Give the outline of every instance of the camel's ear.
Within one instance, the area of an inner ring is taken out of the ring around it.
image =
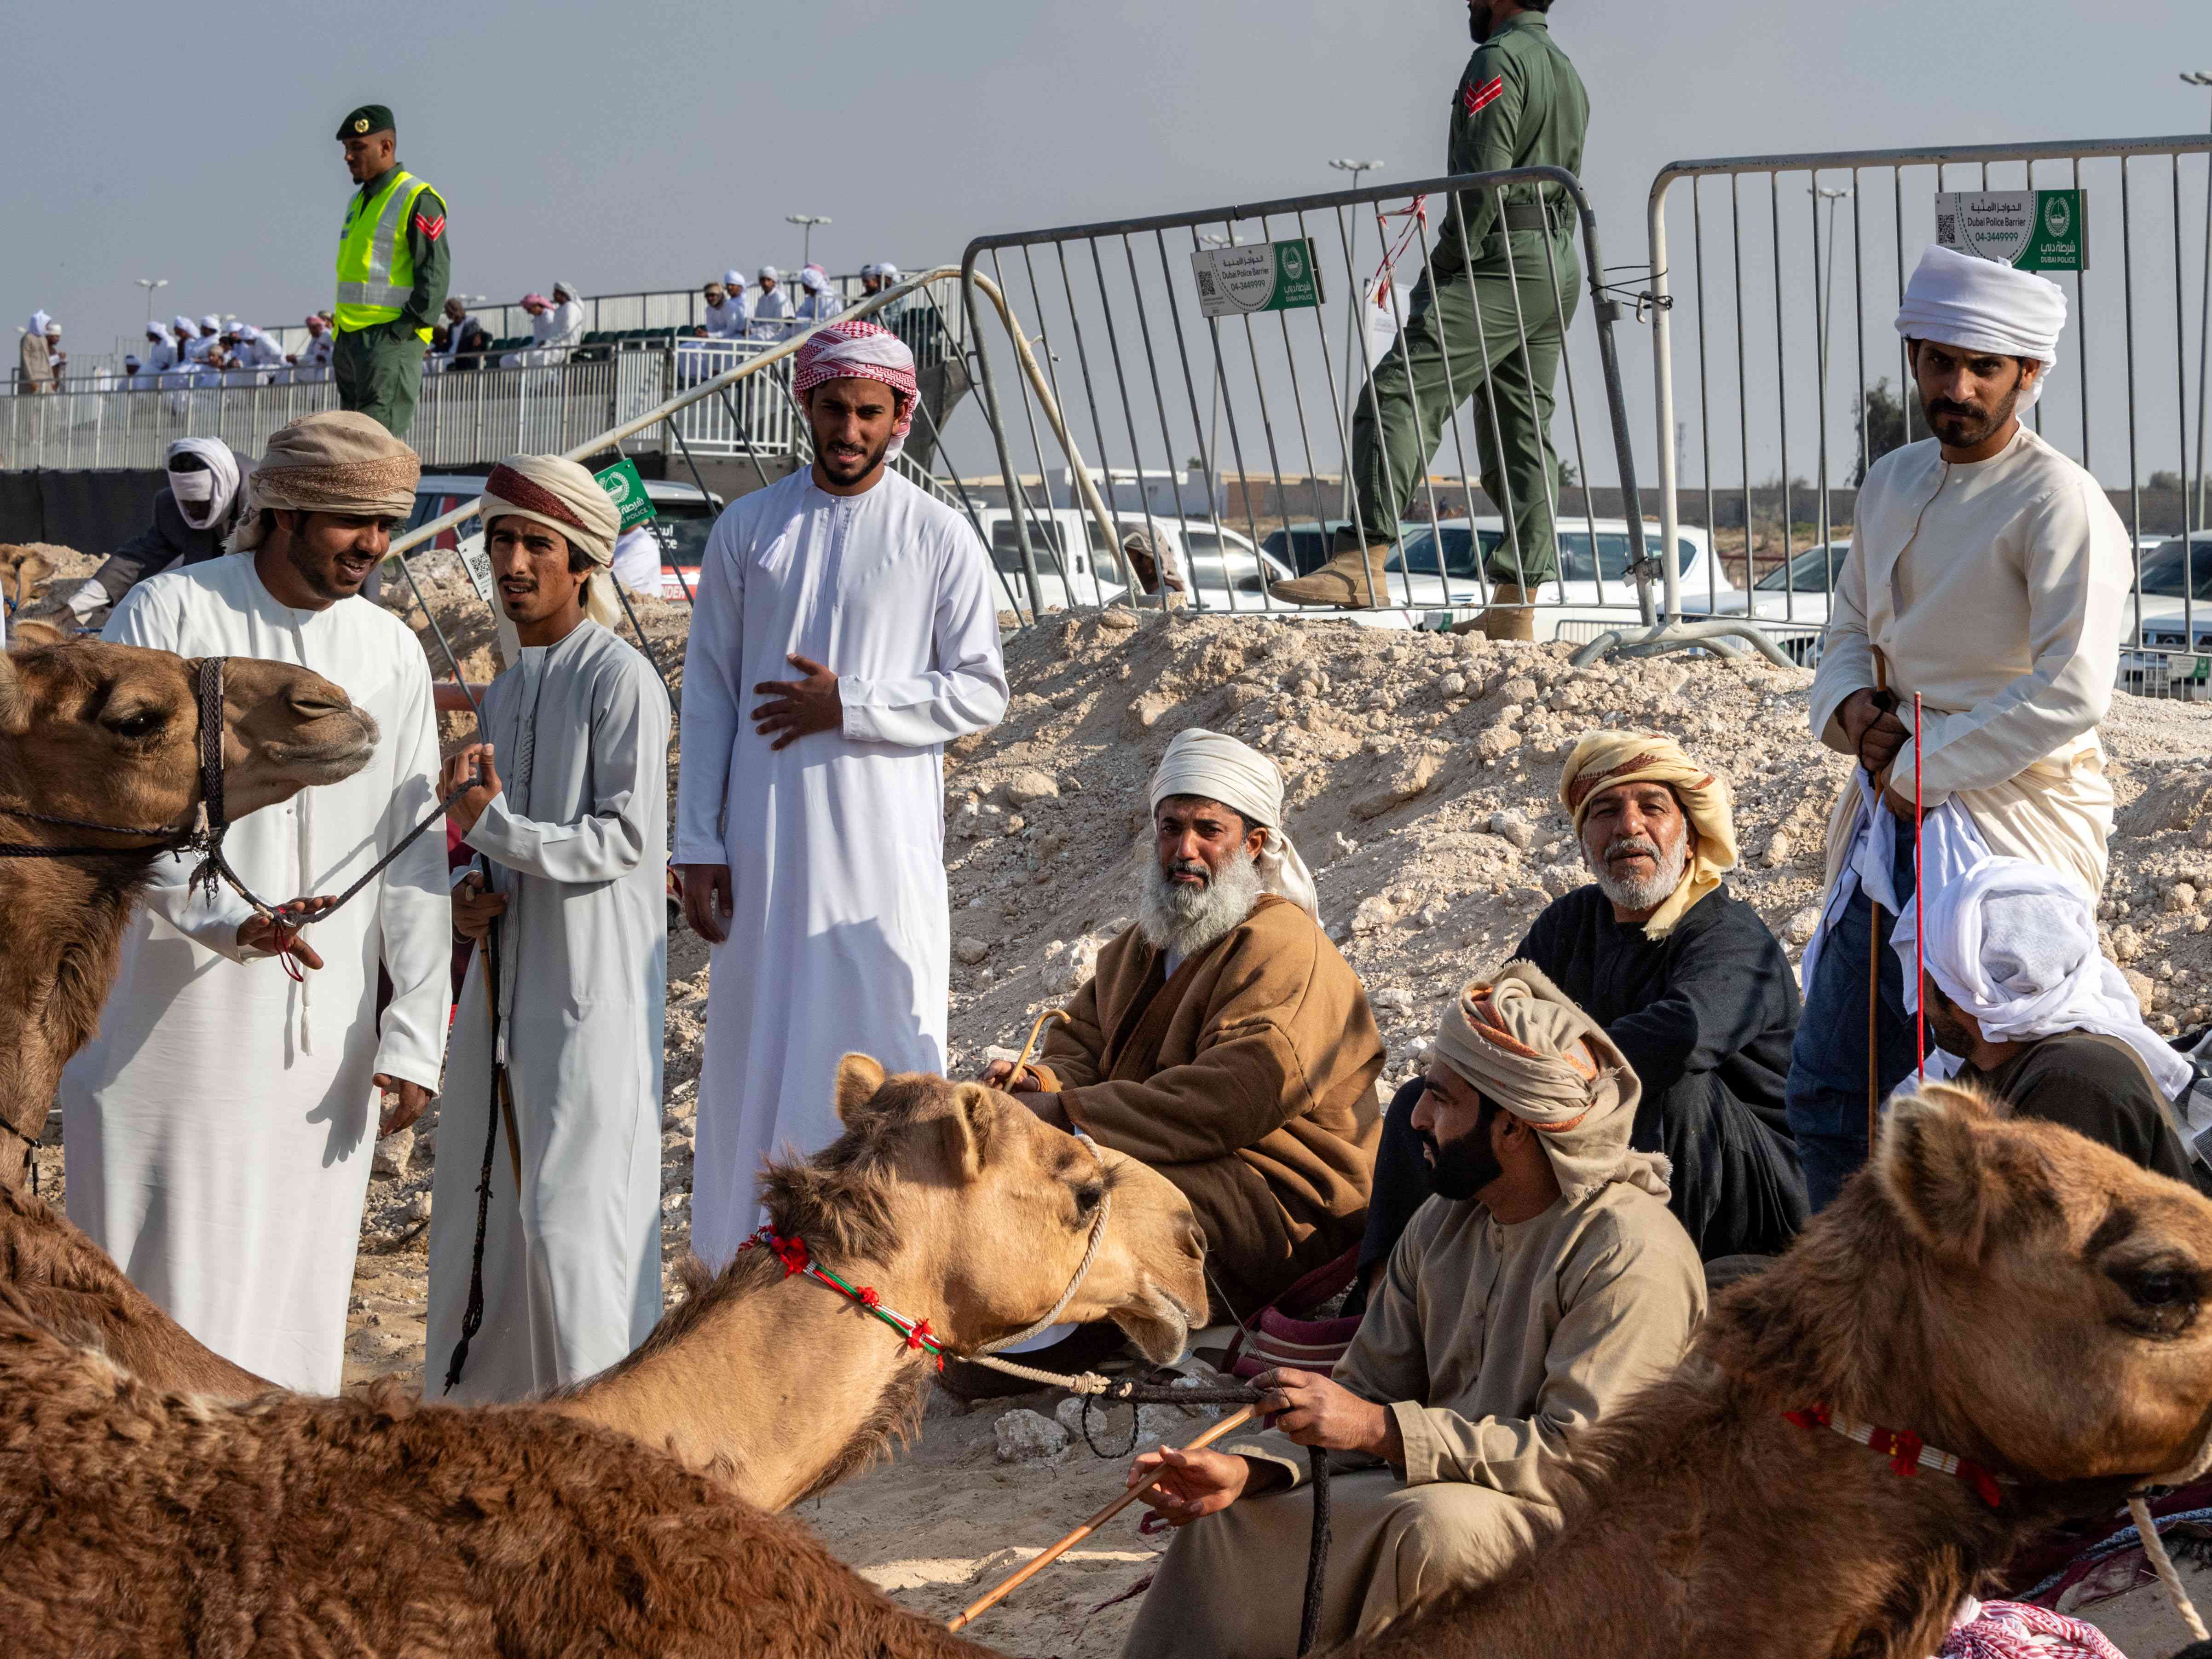
[[[940,1131],[948,1163],[962,1182],[972,1182],[980,1177],[987,1158],[991,1125],[997,1109],[991,1091],[978,1083],[961,1083],[955,1091],[954,1110],[940,1121]]]
[[[69,636],[55,623],[40,620],[20,620],[11,623],[9,631],[11,645],[33,646],[55,645],[64,643]]]
[[[1877,1176],[1912,1233],[1936,1255],[1960,1261],[1979,1261],[1999,1200],[1994,1173],[1985,1167],[1978,1127],[1994,1117],[1990,1104],[1969,1090],[1931,1082],[1914,1095],[1899,1095],[1891,1103],[1876,1156]]]
[[[886,1073],[879,1062],[866,1054],[853,1052],[842,1055],[836,1076],[835,1103],[840,1121],[848,1127],[852,1127],[883,1085]]]

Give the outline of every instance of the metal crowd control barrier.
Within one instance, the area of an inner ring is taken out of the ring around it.
[[[780,386],[781,398],[790,403],[787,363],[823,324],[809,328],[568,447],[562,453],[576,460],[623,447],[626,441],[663,426],[675,450],[683,456],[702,495],[712,495],[691,457],[680,416],[709,403],[734,409],[734,396],[754,384]],[[473,501],[413,528],[393,540],[389,551],[400,556],[399,565],[457,680],[465,683],[458,656],[423,595],[404,556],[477,517]],[[919,273],[854,305],[837,319],[861,319],[903,304],[960,273],[954,266]],[[982,534],[983,517],[957,469],[944,481],[912,465],[901,465],[902,475],[958,507]],[[1045,377],[1032,360],[1028,363],[1032,392],[1073,454]],[[985,277],[974,283],[1018,341],[1021,333],[997,287]],[[731,416],[740,451],[758,466],[763,457],[740,415]],[[798,455],[806,458],[805,422],[800,419],[795,427]],[[1021,606],[1001,574],[1001,582],[1018,616]],[[931,432],[940,454],[944,453],[942,432]],[[926,404],[916,418],[926,424]]]
[[[1708,535],[1739,517],[1746,537],[1741,589],[1677,592],[1670,568],[1666,610],[1751,614],[1801,661],[1815,660],[1863,470],[1890,448],[1925,434],[1904,347],[1891,320],[1920,248],[1937,239],[1937,191],[2081,191],[2063,200],[2056,254],[2069,237],[2087,256],[2083,270],[2045,270],[2066,291],[2070,311],[2057,369],[2028,417],[2040,435],[2091,469],[2124,459],[2128,482],[2109,491],[2137,545],[2136,589],[2122,641],[2121,684],[2157,695],[2204,695],[2212,649],[2212,537],[2178,538],[2203,529],[2205,262],[2212,227],[2191,218],[2197,203],[2212,201],[2212,179],[2185,159],[2212,162],[2212,138],[2198,136],[1781,155],[1673,162],[1656,174],[1649,203],[1658,477],[1662,536],[1673,538],[1683,495],[1701,499]],[[1692,378],[1679,415],[1675,335],[1686,330],[1694,346],[1680,368]],[[1702,479],[1684,493],[1682,452],[1694,444]],[[1672,248],[1687,218],[1689,270],[1677,270]],[[2197,383],[2188,364],[2191,314],[2198,319]],[[2182,488],[2153,489],[2166,472]]]
[[[1409,374],[1413,367],[1401,327],[1410,303],[1394,283],[1371,288],[1358,282],[1360,225],[1393,203],[1412,202],[1405,251],[1424,283],[1468,283],[1486,362],[1524,361],[1532,334],[1559,337],[1570,456],[1557,450],[1551,387],[1455,386],[1451,362],[1438,366],[1452,410],[1401,517],[1384,585],[1365,612],[1436,619],[1486,603],[1507,569],[1525,592],[1542,550],[1524,547],[1510,477],[1494,471],[1498,519],[1480,518],[1473,454],[1503,447],[1498,403],[1525,397],[1542,461],[1546,503],[1561,556],[1535,605],[1559,637],[1592,622],[1658,622],[1613,338],[1620,307],[1606,282],[1594,215],[1578,180],[1551,167],[1433,179],[1125,220],[977,238],[961,264],[972,313],[976,293],[1018,293],[1042,331],[1007,336],[1022,374],[1012,396],[998,383],[979,314],[968,331],[1010,511],[986,542],[1002,573],[1020,576],[1033,612],[1054,597],[1074,605],[1079,543],[1121,576],[1118,592],[1096,582],[1094,604],[1134,599],[1124,549],[1133,532],[1182,566],[1193,610],[1343,617],[1335,607],[1299,607],[1274,598],[1270,585],[1318,562],[1340,524],[1368,538],[1361,501],[1343,483],[1356,406],[1379,428],[1383,414],[1369,373],[1378,334]],[[1570,328],[1580,295],[1546,235],[1540,276],[1522,267],[1504,282],[1510,307],[1485,312],[1472,275],[1436,270],[1425,233],[1430,208],[1463,232],[1469,203],[1487,199],[1505,216],[1509,189],[1539,185],[1552,228],[1577,232],[1592,304],[1587,343]],[[1278,280],[1274,298],[1259,310],[1237,310],[1200,295],[1196,264],[1267,243]],[[1577,373],[1577,349],[1593,354],[1621,505],[1610,523],[1597,514],[1583,426],[1589,365]],[[1084,465],[1060,410],[1083,421],[1097,468]],[[1562,460],[1583,485],[1577,506],[1559,486]],[[1702,635],[1759,639],[1750,628],[1723,623]],[[1233,471],[1243,499],[1224,501],[1212,481]]]

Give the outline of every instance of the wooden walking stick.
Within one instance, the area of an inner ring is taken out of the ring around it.
[[[1164,1468],[1151,1478],[1130,1488],[1088,1518],[1084,1523],[1024,1565],[947,1623],[947,1631],[957,1632],[1091,1534],[1155,1484],[1165,1472]],[[1188,1451],[1205,1449],[1255,1417],[1257,1407],[1246,1405],[1212,1425],[1180,1449]]]
[[[1879,1024],[1881,941],[1879,933],[1879,908],[1869,896],[1869,951],[1867,1056],[1868,1114],[1867,1118],[1868,1156],[1871,1158],[1877,1133],[1880,1107],[1878,1028]],[[1875,702],[1883,712],[1889,712],[1895,702],[1887,687],[1886,659],[1878,645],[1871,647],[1876,678]],[[1878,774],[1874,777],[1877,791],[1876,810],[1881,807],[1880,794],[1883,786]]]

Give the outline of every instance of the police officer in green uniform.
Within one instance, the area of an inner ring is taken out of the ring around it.
[[[383,105],[368,105],[350,112],[335,135],[343,146],[348,173],[360,187],[349,204],[338,245],[332,370],[343,409],[367,413],[403,440],[410,427],[419,394],[424,353],[447,292],[450,266],[444,202],[435,189],[397,165],[393,112]]]
[[[1573,204],[1557,186],[1520,184],[1506,189],[1502,212],[1496,190],[1466,191],[1446,211],[1441,234],[1413,294],[1397,345],[1377,365],[1354,413],[1351,464],[1358,521],[1338,532],[1329,562],[1309,575],[1272,586],[1277,599],[1358,609],[1392,603],[1383,565],[1457,398],[1476,399],[1473,415],[1485,492],[1507,515],[1509,532],[1486,561],[1494,603],[1480,621],[1490,638],[1532,639],[1534,590],[1557,570],[1552,511],[1559,471],[1548,440],[1556,371],[1580,288]],[[1546,16],[1552,0],[1469,0],[1470,28],[1478,46],[1454,97],[1447,167],[1455,175],[1550,164],[1579,175],[1588,114],[1588,96],[1572,65],[1551,38]]]

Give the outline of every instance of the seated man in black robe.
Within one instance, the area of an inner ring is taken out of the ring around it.
[[[1637,1151],[1663,1152],[1673,1163],[1671,1206],[1708,1263],[1728,1255],[1779,1254],[1808,1218],[1806,1191],[1784,1109],[1784,1088],[1801,1006],[1796,981],[1783,949],[1753,908],[1730,896],[1720,878],[1737,860],[1728,788],[1664,737],[1624,730],[1588,732],[1566,762],[1560,788],[1595,880],[1548,905],[1512,955],[1533,963],[1600,1024],[1635,1068],[1644,1091],[1631,1142]],[[1409,1125],[1419,1079],[1399,1091],[1387,1115],[1361,1258],[1362,1271],[1385,1260],[1425,1194],[1420,1141]]]

